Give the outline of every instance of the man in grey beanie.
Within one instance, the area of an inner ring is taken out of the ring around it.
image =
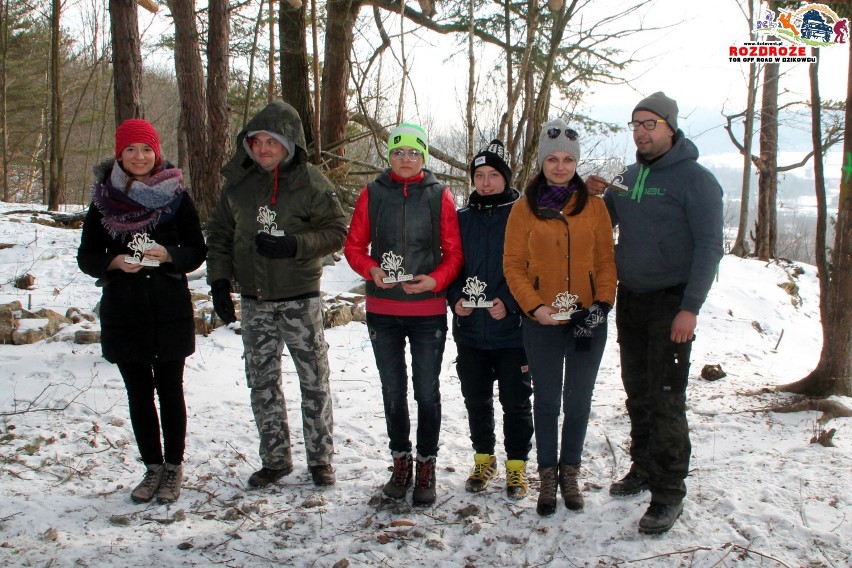
[[[658,534],[668,531],[682,512],[691,450],[686,412],[686,396],[691,348],[698,314],[712,284],[723,250],[723,213],[722,190],[714,176],[697,162],[698,150],[678,127],[678,103],[660,91],[641,100],[634,108],[629,126],[637,149],[636,160],[623,175],[623,184],[630,188],[624,193],[605,188],[608,180],[592,175],[587,182],[590,193],[603,194],[614,226],[620,227],[615,252],[619,282],[616,303],[616,321],[626,404],[631,421],[631,468],[625,477],[610,486],[611,496],[631,496],[650,489],[652,502],[639,523],[639,533]]]

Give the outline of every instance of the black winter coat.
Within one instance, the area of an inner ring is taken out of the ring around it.
[[[77,260],[82,272],[98,279],[98,285],[103,287],[100,311],[103,357],[113,363],[145,364],[182,359],[192,354],[195,348],[193,308],[185,274],[198,268],[204,261],[207,251],[195,206],[189,195],[185,193],[173,219],[156,226],[148,232],[150,238],[167,249],[174,262],[162,264],[158,267],[146,267],[136,273],[127,273],[120,270],[106,270],[115,256],[133,254],[127,246],[130,237],[112,238],[102,223],[102,215],[95,205],[91,204],[84,222]]]
[[[453,317],[452,333],[457,343],[472,348],[486,350],[522,347],[520,308],[510,292],[503,273],[503,253],[507,220],[514,203],[521,196],[517,190],[510,188],[510,196],[505,203],[493,207],[479,208],[471,201],[468,206],[459,210],[458,214],[465,264],[458,277],[448,289],[448,301]],[[470,316],[460,317],[455,313],[455,305],[460,298],[468,299],[462,291],[468,277],[475,276],[487,285],[485,291],[486,299],[500,298],[507,310],[507,316],[497,321],[483,308],[476,308]]]

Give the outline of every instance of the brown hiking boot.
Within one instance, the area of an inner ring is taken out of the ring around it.
[[[551,467],[539,467],[538,471],[540,479],[540,491],[537,503],[537,513],[542,516],[549,516],[555,513],[556,509],[557,475],[557,466]]]
[[[560,492],[567,508],[574,511],[581,511],[584,507],[584,500],[578,486],[579,466],[559,465],[559,480]]]
[[[282,468],[273,468],[263,467],[251,475],[248,481],[248,485],[253,488],[261,488],[275,482],[284,476],[292,472],[293,468],[292,463]]]
[[[331,464],[320,464],[322,465],[309,466],[309,468],[314,485],[319,486],[330,486],[335,485],[336,479],[334,470]]]
[[[436,460],[435,456],[424,458],[418,456],[416,464],[416,475],[413,496],[413,505],[418,506],[432,504],[436,498],[436,476],[435,472]]]
[[[163,472],[164,468],[162,464],[148,464],[143,479],[134,489],[131,494],[132,501],[136,503],[146,503],[150,501],[158,491],[163,478]]]
[[[412,484],[413,465],[411,452],[393,452],[393,462],[391,479],[383,486],[383,491],[387,497],[394,499],[400,499],[404,498],[408,487]]]
[[[163,469],[163,478],[156,496],[159,504],[174,503],[179,497],[182,489],[183,473],[183,467],[181,463],[177,465],[165,463]]]

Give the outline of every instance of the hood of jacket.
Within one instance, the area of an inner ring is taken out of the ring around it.
[[[248,132],[265,131],[274,133],[293,141],[295,148],[295,156],[282,166],[285,170],[308,161],[303,125],[297,111],[291,105],[279,100],[270,103],[250,119],[237,136],[234,154],[221,170],[222,175],[230,182],[238,181],[256,166],[255,162],[245,149],[243,142]]]

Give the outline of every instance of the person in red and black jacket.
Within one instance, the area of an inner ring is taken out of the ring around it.
[[[435,468],[441,419],[439,378],[447,332],[446,290],[462,269],[463,257],[456,207],[452,194],[424,166],[428,160],[428,137],[419,125],[403,123],[391,131],[388,143],[389,168],[365,187],[357,200],[344,250],[348,262],[355,271],[366,279],[367,324],[381,382],[387,430],[393,459],[393,474],[382,490],[389,498],[403,499],[412,480],[414,466],[407,399],[408,379],[405,357],[405,338],[410,345],[414,397],[417,403],[417,459],[413,501],[415,505],[426,505],[435,501]],[[400,271],[413,277],[405,282],[384,282],[388,277],[386,259],[392,256],[401,262]]]

